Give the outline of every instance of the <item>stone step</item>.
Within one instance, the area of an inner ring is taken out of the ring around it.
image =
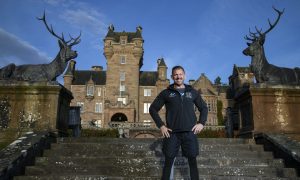
[[[148,144],[150,143],[157,142],[161,143],[163,139],[156,139],[148,138],[142,139],[144,138],[139,139],[127,138],[107,138],[91,137],[87,137],[73,138],[66,137],[62,138],[57,138],[57,142],[60,143],[64,142],[67,143],[91,143],[89,142],[96,143],[100,143],[102,144],[107,143],[111,144],[112,143],[144,143]],[[253,139],[232,138],[231,138],[198,138],[199,143],[204,144],[255,144],[255,140]]]
[[[164,162],[164,158],[151,158],[147,157],[141,158],[127,158],[117,157],[119,158],[105,157],[101,158],[97,157],[67,157],[57,156],[52,158],[44,157],[37,157],[35,161],[36,166],[42,165],[46,165],[65,166],[67,165],[71,167],[75,167],[86,166],[84,167],[93,166],[105,166],[108,164],[112,164],[116,166],[137,166],[141,165],[148,166],[161,166],[162,168]],[[218,166],[222,167],[226,166],[235,167],[271,167],[284,168],[283,160],[279,159],[254,159],[236,158],[238,157],[227,159],[229,158],[214,158],[198,157],[197,159],[198,167],[209,166]],[[174,163],[176,167],[182,167],[187,165],[188,163],[187,159],[182,157],[177,157]],[[104,164],[98,162],[106,162]]]
[[[162,168],[158,166],[141,166],[137,167],[125,166],[116,166],[108,165],[101,167],[96,166],[90,167],[92,166],[87,167],[83,166],[74,168],[72,168],[68,166],[58,166],[30,166],[26,167],[25,175],[29,175],[31,176],[44,174],[51,175],[57,175],[58,173],[61,175],[90,175],[101,174],[106,176],[129,177],[144,177],[156,175],[160,176],[162,173]],[[292,177],[297,177],[296,169],[288,168],[256,167],[225,167],[207,166],[205,167],[198,167],[200,175],[204,175],[241,176],[252,176],[275,177],[281,177],[285,178]],[[174,176],[188,176],[189,172],[188,168],[174,168]]]
[[[58,175],[42,175],[38,176],[20,176],[14,177],[14,180],[66,180],[116,180],[160,180],[161,178],[157,176],[137,177],[119,177],[115,176],[95,175],[64,175],[66,176]],[[254,176],[256,177],[250,176],[220,176],[200,175],[198,180],[299,180],[300,178],[288,178],[272,177]],[[176,176],[175,175],[174,180],[189,180],[191,179],[187,176]]]
[[[103,149],[83,148],[80,150],[74,148],[72,149],[61,149],[60,151],[51,149],[47,150],[45,150],[43,155],[47,157],[54,157],[58,154],[61,156],[83,157],[87,156],[102,157],[108,157],[106,156],[115,157],[115,156],[122,157],[159,157],[163,156],[163,154],[160,149],[153,151],[138,150],[130,151],[125,151],[127,150],[122,151],[117,149]],[[272,152],[256,151],[232,151],[212,150],[210,151],[200,151],[200,156],[205,157],[228,157],[226,158],[235,157],[259,158],[273,158],[273,156]],[[182,152],[179,152],[179,157],[181,153]]]
[[[59,151],[63,149],[75,149],[79,151],[83,149],[92,149],[96,150],[96,151],[100,149],[121,150],[135,151],[136,150],[159,150],[163,147],[161,143],[157,144],[150,143],[146,144],[131,144],[127,143],[117,144],[111,144],[89,143],[60,143],[58,144],[52,144],[51,149],[54,150]],[[240,144],[225,144],[227,145],[213,144],[210,145],[206,144],[199,144],[199,149],[203,151],[217,150],[224,151],[238,151],[242,150],[257,151],[262,151],[264,150],[262,145]]]

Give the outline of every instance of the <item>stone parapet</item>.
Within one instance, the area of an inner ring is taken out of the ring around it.
[[[240,124],[241,131],[240,132],[241,135],[250,134],[273,132],[278,133],[295,133],[299,132],[300,126],[300,110],[300,86],[266,85],[268,84],[257,84],[253,86],[244,90],[237,94],[235,98],[236,104],[239,110]]]
[[[256,142],[259,144],[263,144],[266,151],[272,151],[274,155],[275,158],[279,158],[284,159],[284,160],[286,167],[293,168],[297,170],[299,176],[300,172],[300,141],[298,140],[300,136],[300,133],[296,134],[270,133],[264,133],[262,134],[257,134],[255,137]]]
[[[55,142],[55,138],[48,133],[39,133],[27,132],[21,137],[17,139],[12,143],[5,148],[0,151],[0,179],[8,180],[9,179],[13,179],[13,176],[16,176],[24,174],[25,166],[32,165],[34,164],[35,157],[42,156],[44,149],[49,149],[52,142]]]
[[[63,86],[56,82],[50,82],[8,81],[2,80],[0,83],[0,105],[1,107],[0,112],[1,120],[0,125],[2,129],[16,130],[17,134],[25,130],[41,131],[66,132],[68,127],[69,109],[70,100],[73,99],[72,93]]]

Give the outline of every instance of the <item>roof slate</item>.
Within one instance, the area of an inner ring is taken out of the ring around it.
[[[139,85],[142,86],[155,86],[156,84],[157,79],[158,81],[158,76],[157,72],[153,71],[140,71],[140,81]]]
[[[94,81],[95,85],[105,85],[106,83],[106,71],[100,71],[82,70],[76,70],[74,73],[74,79],[72,83],[74,85],[85,85],[90,79],[92,75],[92,80]]]
[[[82,70],[78,70],[74,72],[74,79],[72,84],[75,85],[85,85],[90,79],[92,75],[92,80],[94,81],[95,85],[105,85],[106,83],[106,71],[100,71]],[[139,85],[142,86],[155,86],[158,78],[158,76],[157,72],[153,71],[140,71],[140,81]]]

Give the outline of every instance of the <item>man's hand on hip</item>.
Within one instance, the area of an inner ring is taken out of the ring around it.
[[[192,131],[195,133],[193,134],[197,134],[201,132],[204,127],[201,123],[199,123],[195,125],[192,129]]]
[[[160,127],[160,130],[163,136],[164,137],[169,138],[170,136],[169,131],[172,132],[172,130],[168,128],[164,125]]]

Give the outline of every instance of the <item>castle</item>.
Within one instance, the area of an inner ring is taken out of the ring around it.
[[[149,113],[149,106],[157,95],[171,83],[167,76],[167,65],[162,57],[157,60],[157,71],[140,71],[143,64],[143,45],[144,41],[142,35],[142,29],[140,26],[136,28],[136,32],[115,32],[112,24],[108,29],[107,34],[104,39],[104,55],[106,59],[107,68],[105,72],[102,66],[93,66],[91,70],[75,70],[76,61],[71,61],[64,76],[64,86],[70,90],[73,94],[74,98],[71,103],[71,106],[81,106],[81,111],[82,127],[87,127],[94,126],[102,128],[109,128],[112,122],[118,123],[122,122],[140,124],[149,127],[155,127],[152,119]],[[217,101],[222,102],[223,106],[222,112],[225,117],[225,110],[228,105],[226,98],[226,88],[212,84],[208,78],[203,74],[196,80],[190,80],[189,84],[196,88],[208,104],[209,112],[207,124],[215,126],[218,125],[217,114]],[[163,120],[165,116],[165,110],[163,107],[160,113]]]

